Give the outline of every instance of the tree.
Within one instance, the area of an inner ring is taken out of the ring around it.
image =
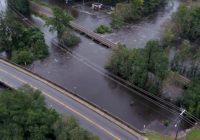
[[[57,31],[58,35],[58,38],[61,38],[67,26],[69,26],[70,21],[73,19],[72,16],[71,16],[66,12],[62,9],[58,7],[54,7],[53,10],[54,15],[53,17],[49,17],[47,21],[46,22],[46,26],[49,26],[50,27],[50,31]]]
[[[168,0],[129,0],[128,3],[120,3],[116,4],[115,13],[116,17],[118,17],[122,18],[122,21],[133,21],[138,20],[145,16],[147,16],[158,10],[158,8],[165,4],[165,2]],[[114,17],[113,20],[115,19]]]
[[[143,9],[142,10],[144,15],[148,15],[156,11],[160,6],[165,5],[163,4],[167,1],[165,0],[143,0]]]
[[[162,48],[159,44],[159,42],[154,40],[149,40],[151,41],[148,41],[145,47],[144,51],[145,55],[144,55],[147,59],[148,71],[154,73],[158,78],[163,79],[164,79],[168,72],[168,59]]]
[[[199,97],[200,93],[200,80],[198,79],[193,79],[191,83],[189,85],[185,91],[181,102],[187,111],[188,111],[192,114],[199,118],[200,116],[200,95]]]
[[[183,38],[188,39],[192,41],[194,41],[200,38],[200,29],[199,31],[200,25],[200,6],[198,5],[189,7],[184,4],[183,4],[181,5],[180,5],[177,11],[173,16],[173,21],[175,24],[174,30]]]
[[[141,0],[131,0],[131,5],[132,15],[131,16],[134,20],[139,19],[142,15],[142,10],[143,2],[145,1]]]
[[[54,109],[47,108],[45,103],[44,98],[39,91],[36,91],[26,86],[21,89],[17,91],[6,90],[0,92],[0,135],[1,139],[11,140],[98,140],[100,139],[89,132],[80,127],[76,119],[69,117],[62,118]]]
[[[106,67],[108,70],[124,79],[128,80],[132,83],[137,85],[140,87],[145,87],[145,86],[147,79],[148,73],[146,65],[146,61],[144,57],[141,57],[144,55],[140,55],[140,54],[142,50],[140,49],[129,49],[123,46],[119,46],[118,48],[114,49],[112,54]]]
[[[114,49],[106,67],[109,71],[134,84],[138,86],[147,90],[151,91],[156,94],[159,88],[159,84],[151,82],[148,81],[152,80],[149,77],[149,73],[153,74],[156,80],[154,81],[159,81],[160,83],[164,79],[168,72],[168,59],[164,51],[159,45],[158,41],[152,40],[148,42],[147,41],[146,47],[143,49],[129,49],[123,46],[120,46]]]
[[[18,20],[16,16],[12,11],[9,10],[5,13],[1,13],[0,16],[0,51],[5,51],[7,55],[8,58],[14,60],[19,64],[23,64],[27,63],[28,64],[37,59],[41,59],[47,56],[48,54],[48,50],[46,45],[45,42],[43,34],[36,28],[32,27],[26,27],[18,21]]]

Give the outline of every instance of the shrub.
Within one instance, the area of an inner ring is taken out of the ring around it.
[[[112,18],[111,27],[114,29],[120,29],[124,24],[124,20],[121,16],[113,15]]]
[[[17,52],[14,58],[13,58],[16,63],[19,64],[23,64],[24,65],[32,63],[33,59],[33,56],[31,52],[24,50]]]
[[[78,45],[80,42],[80,38],[77,36],[73,34],[64,34],[61,40],[66,46],[71,47]]]
[[[110,33],[111,31],[111,30],[108,26],[102,25],[101,25],[97,27],[95,31],[96,32],[102,34],[106,33],[106,32]]]

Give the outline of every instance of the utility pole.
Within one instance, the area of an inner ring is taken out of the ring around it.
[[[83,5],[85,5],[85,1],[83,0]]]
[[[175,127],[177,127],[176,132],[175,139],[173,140],[177,140],[179,129],[180,124],[182,119],[182,117],[186,110],[184,109],[183,109],[180,115],[181,117],[179,121],[175,124]]]

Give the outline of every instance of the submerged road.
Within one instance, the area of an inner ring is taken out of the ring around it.
[[[82,127],[86,128],[88,130],[97,135],[103,140],[133,140],[146,139],[138,133],[131,129],[127,127],[113,118],[104,113],[99,109],[98,109],[77,97],[73,95],[59,87],[33,74],[15,65],[9,63],[1,59],[0,60],[0,81],[13,89],[17,89],[26,84],[32,87],[32,88],[40,90],[45,97],[47,104],[51,107],[55,109],[62,114],[70,116],[75,116],[79,121]]]

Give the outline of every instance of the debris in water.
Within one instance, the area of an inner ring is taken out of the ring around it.
[[[59,61],[55,58],[54,61],[57,62]]]

